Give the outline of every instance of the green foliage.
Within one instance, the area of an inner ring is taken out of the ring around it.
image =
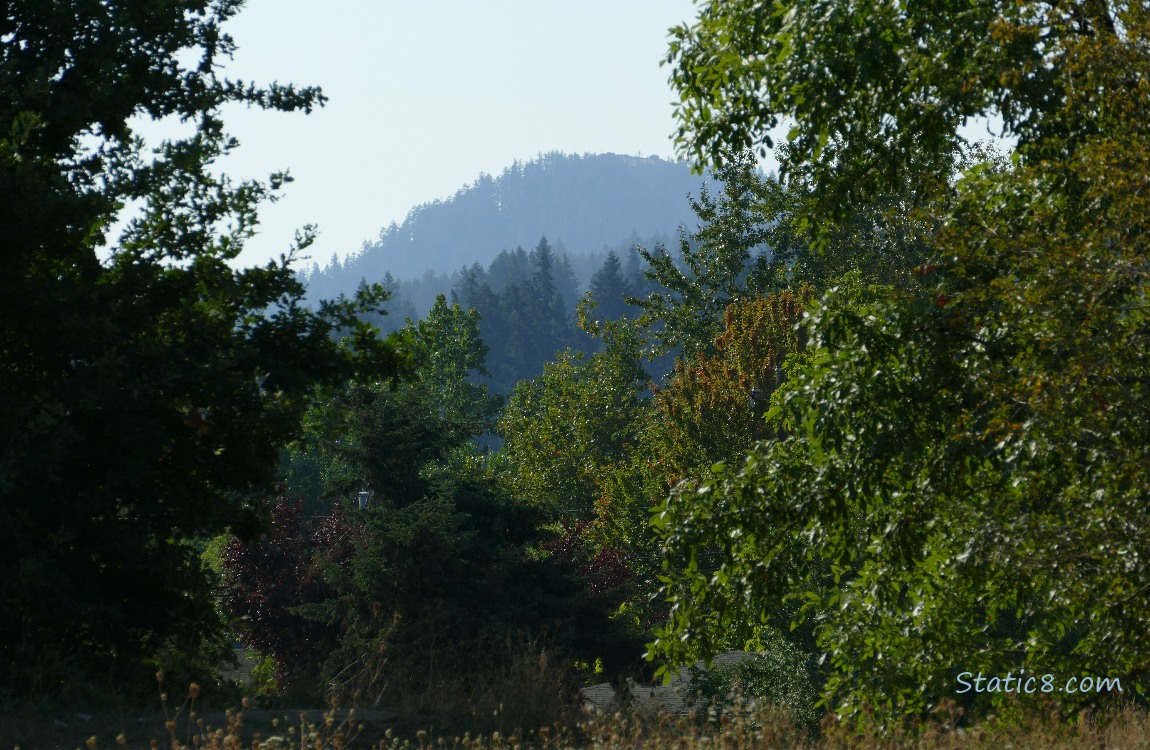
[[[658,246],[655,252],[639,250],[650,265],[644,272],[655,288],[645,296],[628,300],[643,311],[637,321],[650,327],[661,352],[679,349],[681,363],[693,363],[698,355],[716,354],[716,338],[722,330],[728,305],[807,285],[822,291],[846,273],[856,273],[871,283],[902,283],[914,267],[926,261],[930,252],[924,240],[931,223],[911,210],[915,201],[908,185],[893,186],[890,192],[853,204],[850,214],[833,225],[814,226],[809,220],[820,194],[810,165],[794,165],[787,184],[761,174],[751,150],[725,155],[713,175],[723,186],[717,199],[703,187],[701,197],[691,204],[703,223],[695,233],[680,232],[680,261]]]
[[[442,690],[474,691],[509,638],[545,639],[545,648],[567,656],[597,654],[610,659],[614,669],[637,652],[640,643],[607,619],[606,602],[589,601],[573,564],[560,565],[531,552],[549,536],[540,530],[544,515],[513,497],[496,481],[471,439],[486,428],[497,403],[477,377],[486,370],[476,315],[440,298],[426,319],[398,332],[419,368],[415,377],[399,384],[353,382],[328,392],[309,414],[307,436],[292,448],[289,477],[298,476],[313,488],[318,474],[324,496],[342,501],[353,528],[336,539],[324,534],[324,520],[311,522],[298,539],[308,549],[295,575],[305,583],[297,600],[285,602],[287,634],[310,631],[335,635],[328,643],[316,635],[305,644],[285,643],[277,654],[298,647],[319,657],[300,679],[322,680],[330,697],[363,702],[436,695]],[[366,510],[355,509],[353,498],[363,489],[372,493]],[[230,588],[242,597],[250,587],[233,580]]]
[[[786,260],[789,284],[793,289],[805,283],[820,291],[826,290],[847,274],[854,274],[867,283],[905,285],[911,277],[912,269],[929,261],[933,254],[928,239],[937,222],[916,208],[922,197],[910,182],[887,186],[884,192],[871,196],[858,196],[837,220],[816,222],[822,198],[813,168],[808,164],[793,164],[783,187],[776,188],[771,241],[774,252]],[[964,151],[956,165],[948,168],[951,175],[963,164],[984,162],[985,146],[972,146]],[[779,148],[779,154],[792,154],[795,149],[788,144]]]
[[[945,382],[936,377],[936,348],[918,349],[912,373],[896,366],[902,359],[895,332],[876,328],[898,313],[882,307],[816,308],[811,322],[815,351],[776,394],[772,426],[789,435],[786,440],[761,443],[742,465],[691,490],[674,493],[655,518],[667,553],[667,592],[676,604],[669,627],[659,634],[658,646],[677,663],[715,651],[730,629],[749,629],[791,600],[820,616],[820,646],[831,653],[836,668],[874,679],[877,666],[887,665],[866,699],[889,699],[895,686],[891,676],[921,667],[920,675],[946,673],[932,658],[946,658],[936,650],[912,654],[831,641],[844,630],[842,621],[856,611],[848,606],[856,598],[842,592],[840,581],[864,567],[858,557],[887,564],[864,579],[869,586],[905,586],[904,566],[917,558],[905,545],[929,529],[920,513],[909,516],[888,501],[889,488],[913,479],[928,487],[953,480],[949,471],[921,476],[922,467],[937,466],[936,453],[948,447],[936,439],[935,424],[946,424],[951,399],[937,397]],[[876,599],[861,595],[859,609],[876,610]],[[712,558],[700,561],[697,550],[718,550]],[[899,533],[911,536],[900,545],[886,537]],[[965,658],[961,649],[947,648],[949,658]],[[961,537],[964,530],[956,525],[945,528]],[[867,655],[877,656],[879,664],[867,664]]]
[[[1035,4],[890,8],[874,3],[827,8],[804,3],[752,13],[765,45],[786,44],[752,64],[769,68],[763,105],[798,117],[799,129],[789,157],[811,175],[811,216],[849,195],[872,201],[879,192],[917,184],[926,243],[940,260],[915,269],[922,281],[882,292],[851,283],[831,292],[808,318],[810,347],[792,369],[767,415],[780,438],[759,444],[741,465],[669,498],[655,518],[665,549],[666,589],[673,615],[653,648],[677,663],[714,649],[731,630],[752,628],[790,601],[814,630],[832,669],[824,693],[834,709],[859,715],[868,705],[881,725],[917,714],[958,693],[958,673],[1104,675],[1120,678],[1126,692],[1141,692],[1147,646],[1141,621],[1150,613],[1146,568],[1135,556],[1149,543],[1139,509],[1147,500],[1147,361],[1145,182],[1150,95],[1132,81],[1146,76],[1150,13],[1144,6],[1091,2],[1054,7]],[[996,108],[1020,143],[1011,163],[970,163],[956,186],[939,186],[924,166],[953,152],[955,117]],[[711,4],[697,30],[703,39],[753,3]],[[971,692],[961,698],[983,712],[1021,697]],[[897,51],[899,63],[881,75],[903,88],[887,88],[869,56]],[[1058,695],[1071,712],[1106,701],[1106,695]],[[733,128],[739,137],[759,137],[753,116]],[[869,175],[857,171],[877,158],[890,162]],[[876,46],[847,44],[877,31]],[[812,145],[821,126],[830,140]],[[824,66],[841,80],[820,80]]]
[[[668,592],[678,606],[658,645],[671,652],[687,643],[705,654],[730,630],[769,616],[770,607],[796,601],[816,624],[819,642],[834,670],[826,688],[838,710],[858,711],[864,702],[887,714],[918,713],[957,689],[953,677],[969,669],[1003,675],[1013,671],[1124,675],[1129,685],[1141,662],[1140,637],[1122,617],[1108,618],[1118,600],[1135,607],[1130,570],[1106,572],[1088,562],[1109,547],[1136,543],[1116,520],[1128,517],[1137,493],[1106,477],[1113,461],[1130,471],[1127,454],[1142,436],[1127,432],[1122,453],[1074,456],[1066,451],[1063,418],[1056,433],[1033,415],[1006,428],[1018,432],[1005,439],[994,416],[999,404],[1017,412],[1018,401],[999,402],[982,380],[1012,358],[1012,336],[995,326],[974,336],[962,323],[964,314],[926,294],[849,307],[833,297],[811,317],[814,353],[777,394],[773,417],[788,439],[761,444],[738,470],[670,498],[658,518],[669,560]],[[696,561],[700,549],[721,550],[708,569]]]
[[[417,345],[416,363],[422,380],[439,393],[439,414],[449,422],[463,426],[476,436],[489,431],[501,401],[500,397],[490,395],[487,380],[491,379],[485,363],[488,350],[481,339],[479,313],[473,309],[465,311],[456,303],[448,307],[445,296],[440,294],[430,312],[409,330]]]
[[[1052,116],[1075,90],[1062,72],[1068,70],[1074,44],[1093,35],[1114,37],[1132,13],[1140,12],[1136,3],[1086,1],[1051,5],[1031,2],[937,3],[907,5],[889,0],[854,0],[831,5],[813,0],[789,0],[779,3],[756,0],[706,2],[694,24],[675,27],[667,61],[673,64],[672,83],[679,93],[677,145],[699,162],[724,162],[727,154],[758,146],[762,151],[774,145],[769,132],[780,123],[792,123],[782,169],[784,176],[800,165],[810,170],[818,205],[815,215],[846,217],[857,203],[884,193],[904,193],[926,204],[963,145],[958,130],[969,117],[996,115],[1002,119],[1004,136],[1017,137],[1021,152],[1041,159],[1052,136],[1063,134],[1078,139],[1091,132],[1091,126],[1067,129]]]
[[[750,718],[756,711],[768,706],[786,708],[795,724],[815,726],[824,713],[816,707],[821,685],[816,683],[814,660],[811,655],[802,652],[775,630],[766,627],[761,633],[758,646],[760,651],[741,660],[725,664],[713,664],[710,669],[690,668],[687,692],[695,706],[713,711],[716,718],[725,716],[729,719],[736,700],[742,699],[744,719]]]
[[[19,691],[52,690],[81,673],[140,675],[140,661],[161,652],[223,656],[227,650],[195,541],[228,530],[251,535],[259,524],[254,499],[272,479],[279,447],[295,436],[308,393],[319,384],[396,374],[402,358],[356,316],[378,307],[383,291],[369,287],[354,300],[324,304],[314,313],[299,305],[303,292],[290,267],[295,251],[266,267],[237,270],[230,265],[254,230],[258,203],[274,197],[288,176],[237,184],[220,175],[215,164],[238,144],[224,133],[219,110],[233,102],[281,110],[310,109],[324,101],[318,90],[244,85],[221,77],[217,67],[235,48],[220,26],[239,10],[240,2],[77,3],[12,2],[0,24],[3,45],[0,84],[0,222],[5,228],[6,272],[0,282],[0,542],[7,551],[0,565],[0,601],[6,614],[0,625],[0,683]],[[128,123],[136,115],[181,118],[195,131],[148,154]],[[141,206],[117,242],[106,237],[120,207]]]
[[[567,515],[588,519],[601,490],[602,477],[638,443],[642,414],[650,407],[640,395],[647,378],[640,363],[643,341],[632,327],[608,322],[603,330],[604,351],[589,356],[565,351],[557,360],[546,365],[542,376],[518,384],[499,422],[499,433],[505,440],[502,452],[507,465],[506,480],[517,498],[555,518]]]
[[[395,335],[416,366],[416,374],[402,384],[349,382],[339,389],[331,389],[307,414],[305,438],[291,448],[285,473],[292,491],[311,495],[344,497],[369,488],[385,501],[405,505],[427,492],[431,479],[427,472],[434,466],[458,468],[475,451],[469,440],[489,430],[500,400],[489,395],[484,364],[485,348],[479,336],[478,315],[474,310],[464,312],[457,304],[448,307],[442,294],[425,319],[411,323]]]
[[[647,526],[650,508],[667,493],[667,483],[655,472],[644,445],[653,414],[650,400],[643,397],[647,379],[640,361],[646,341],[637,328],[626,321],[593,322],[594,304],[583,304],[580,309],[581,322],[602,341],[602,351],[589,355],[567,353],[546,366],[542,377],[519,383],[498,423],[505,442],[491,466],[512,495],[544,513],[551,520],[561,519],[568,532],[576,528],[575,538],[561,540],[566,551],[560,557],[578,561],[587,577],[587,593],[598,598],[606,584],[617,607],[616,620],[636,633],[662,618],[662,607],[649,599],[656,589],[658,554]]]
[[[717,628],[739,602],[802,601],[835,668],[826,689],[840,710],[857,711],[865,701],[890,716],[921,711],[957,689],[952,680],[961,671],[1115,675],[1132,686],[1144,663],[1141,629],[1119,612],[1146,611],[1139,566],[1112,567],[1102,561],[1145,543],[1141,526],[1126,524],[1145,494],[1145,397],[1133,384],[1145,373],[1144,274],[1108,235],[1136,236],[1131,187],[1114,161],[1101,173],[1094,153],[1066,165],[973,172],[963,186],[957,221],[936,239],[958,255],[949,276],[923,268],[922,274],[941,285],[866,306],[834,297],[810,319],[814,352],[781,392],[773,412],[788,440],[761,446],[738,472],[701,488],[709,511],[683,494],[669,502],[662,520],[677,561],[702,544],[725,544],[717,570],[703,572],[686,560],[673,596],[695,610],[696,624],[677,623],[665,635]],[[1047,208],[1027,197],[1034,184],[1047,185],[1052,171],[1075,187]],[[1123,204],[1121,222],[1097,214]],[[1000,695],[967,696],[974,704],[1005,700]],[[1145,151],[1125,149],[1125,159]]]
[[[627,300],[643,309],[638,322],[648,325],[659,323],[656,332],[663,353],[680,347],[683,359],[693,359],[696,353],[714,353],[713,337],[722,329],[724,311],[732,302],[776,288],[785,267],[783,254],[771,254],[765,244],[771,236],[772,207],[778,204],[778,184],[759,175],[753,154],[741,151],[716,170],[714,178],[722,182],[723,190],[718,199],[712,198],[705,186],[698,201],[691,200],[692,207],[704,224],[696,233],[680,232],[681,267],[661,246],[654,251],[640,250],[641,255],[651,265],[643,274],[657,284],[657,290],[644,298]]]
[[[369,450],[355,455],[354,474],[377,482],[374,500],[360,517],[364,534],[346,565],[323,566],[323,580],[332,592],[329,599],[297,608],[306,620],[339,625],[339,642],[323,661],[326,689],[341,699],[374,703],[384,698],[431,694],[447,685],[462,690],[496,665],[488,660],[499,644],[518,633],[547,638],[548,647],[570,655],[610,654],[615,669],[637,643],[608,621],[603,608],[587,602],[574,571],[528,554],[528,549],[541,541],[539,516],[504,494],[479,463],[452,461],[447,472],[430,469],[440,449],[432,445],[414,455],[404,446],[406,460],[424,460],[423,471],[413,471],[382,454],[401,450],[393,443],[368,437]],[[421,430],[417,437],[439,443],[433,430]],[[466,440],[466,434],[455,432],[457,441]],[[390,488],[404,486],[402,493]]]

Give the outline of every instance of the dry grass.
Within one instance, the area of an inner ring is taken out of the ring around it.
[[[275,712],[258,709],[247,699],[234,711],[204,713],[199,686],[192,683],[177,706],[164,691],[163,674],[157,674],[161,711],[143,720],[99,716],[88,720],[91,733],[80,737],[74,728],[66,736],[48,720],[38,729],[32,716],[19,721],[0,718],[0,750],[270,750],[400,750],[406,748],[488,750],[540,748],[546,750],[747,750],[762,748],[804,750],[912,748],[954,750],[1003,748],[1122,750],[1150,747],[1150,716],[1143,710],[1130,707],[1116,708],[1101,717],[1082,716],[1072,725],[1056,716],[1035,713],[966,727],[962,710],[952,700],[938,707],[926,721],[891,732],[847,724],[828,716],[817,732],[793,722],[785,711],[737,702],[721,716],[676,717],[652,712],[588,713],[574,708],[568,677],[544,651],[527,647],[514,649],[504,667],[487,675],[483,682],[438,689],[423,697],[437,705],[391,705],[386,709],[341,709]],[[471,711],[470,717],[460,724],[460,711]]]
[[[562,720],[540,728],[496,730],[441,734],[412,727],[405,730],[399,716],[374,710],[362,714],[352,710],[300,713],[252,722],[249,715],[256,713],[246,701],[242,710],[225,713],[219,727],[196,712],[197,690],[193,685],[181,706],[164,716],[147,739],[123,733],[99,735],[57,746],[70,750],[162,749],[179,750],[381,750],[463,748],[470,750],[543,748],[547,750],[602,750],[618,748],[656,750],[750,750],[757,747],[802,750],[913,748],[953,750],[982,748],[1127,750],[1150,747],[1150,719],[1144,711],[1128,707],[1114,712],[1102,720],[1084,718],[1075,726],[1034,716],[1007,724],[991,722],[968,729],[959,728],[962,713],[944,705],[931,720],[911,730],[890,734],[862,731],[827,718],[817,739],[807,729],[794,725],[784,713],[772,709],[737,712],[717,723],[649,714],[579,715],[566,725]],[[510,726],[515,726],[505,704],[503,714],[494,713]],[[0,750],[9,750],[13,745],[5,743]]]
[[[499,644],[489,644],[486,650],[473,650],[467,663],[439,665],[437,670],[419,669],[409,661],[394,667],[382,655],[377,664],[367,665],[360,672],[370,672],[367,681],[356,675],[350,683],[354,689],[327,689],[328,699],[340,705],[384,707],[399,717],[402,724],[417,722],[428,731],[445,732],[465,731],[480,732],[505,731],[515,727],[551,725],[555,720],[567,721],[579,711],[579,679],[573,667],[536,641],[508,639]]]

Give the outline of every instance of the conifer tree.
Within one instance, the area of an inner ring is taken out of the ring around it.
[[[635,307],[627,304],[626,300],[633,292],[621,269],[621,262],[614,251],[610,251],[599,271],[592,278],[589,291],[596,304],[594,317],[599,320],[617,320],[638,311]]]
[[[633,301],[643,309],[640,321],[649,325],[660,324],[657,333],[664,351],[680,347],[684,357],[693,358],[696,353],[712,354],[715,350],[713,339],[722,329],[724,312],[728,304],[764,293],[777,286],[782,259],[773,259],[766,244],[770,236],[770,216],[767,211],[775,185],[761,176],[752,152],[745,152],[727,160],[713,175],[724,185],[718,199],[712,197],[705,186],[699,199],[690,203],[704,224],[694,234],[680,229],[680,259],[678,263],[661,245],[652,250],[640,249],[639,253],[650,266],[644,273],[658,287],[644,298]]]

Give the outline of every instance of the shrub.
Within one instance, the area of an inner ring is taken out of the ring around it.
[[[811,656],[802,652],[776,631],[770,629],[759,637],[764,650],[738,661],[715,665],[708,671],[691,666],[688,693],[697,707],[713,706],[715,718],[731,713],[741,701],[738,712],[744,714],[755,707],[762,708],[777,707],[788,710],[794,723],[814,727],[823,714],[815,708],[820,692]]]
[[[589,539],[589,521],[580,521],[573,524],[564,520],[561,524],[562,532],[558,538],[541,544],[540,548],[550,554],[549,559],[557,564],[574,563],[578,574],[586,583],[586,591],[590,598],[618,594],[620,589],[636,576],[630,565],[631,555],[627,550],[609,545],[602,545],[596,549],[593,540]]]
[[[444,691],[446,682],[486,681],[502,664],[484,655],[503,653],[498,644],[545,638],[548,652],[568,660],[600,656],[619,666],[628,657],[615,653],[622,648],[638,659],[643,641],[627,638],[622,626],[609,620],[610,599],[591,596],[574,565],[530,558],[529,549],[539,542],[535,516],[500,493],[495,484],[477,477],[457,478],[434,487],[426,497],[401,507],[385,502],[363,513],[365,534],[345,568],[327,567],[331,595],[324,603],[297,610],[318,621],[341,623],[340,645],[324,668],[331,689],[345,698],[353,694],[362,702],[377,703],[386,694],[397,700]]]
[[[333,563],[347,566],[356,543],[364,534],[337,504],[331,514],[309,523],[304,518],[302,500],[289,498],[282,494],[266,504],[272,519],[268,531],[248,544],[235,539],[228,545],[223,558],[225,572],[224,605],[233,618],[241,640],[246,646],[275,661],[275,680],[280,689],[307,689],[315,686],[323,662],[338,644],[340,629],[338,623],[324,622],[308,617],[300,608],[322,603],[334,594],[323,573],[324,566]]]

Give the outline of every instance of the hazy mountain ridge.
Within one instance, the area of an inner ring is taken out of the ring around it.
[[[484,174],[449,197],[413,207],[403,223],[386,226],[375,243],[366,243],[360,252],[341,263],[334,261],[322,270],[315,264],[307,276],[310,299],[326,298],[353,291],[361,279],[377,282],[389,273],[396,279],[409,280],[453,274],[474,263],[488,264],[503,250],[534,246],[544,235],[578,267],[581,287],[589,281],[583,275],[593,264],[578,262],[584,256],[604,257],[607,249],[621,246],[631,238],[675,238],[680,224],[693,229],[697,221],[687,195],[697,194],[705,178],[692,173],[687,163],[609,153],[574,155],[552,152],[527,162],[515,162],[496,177]]]

